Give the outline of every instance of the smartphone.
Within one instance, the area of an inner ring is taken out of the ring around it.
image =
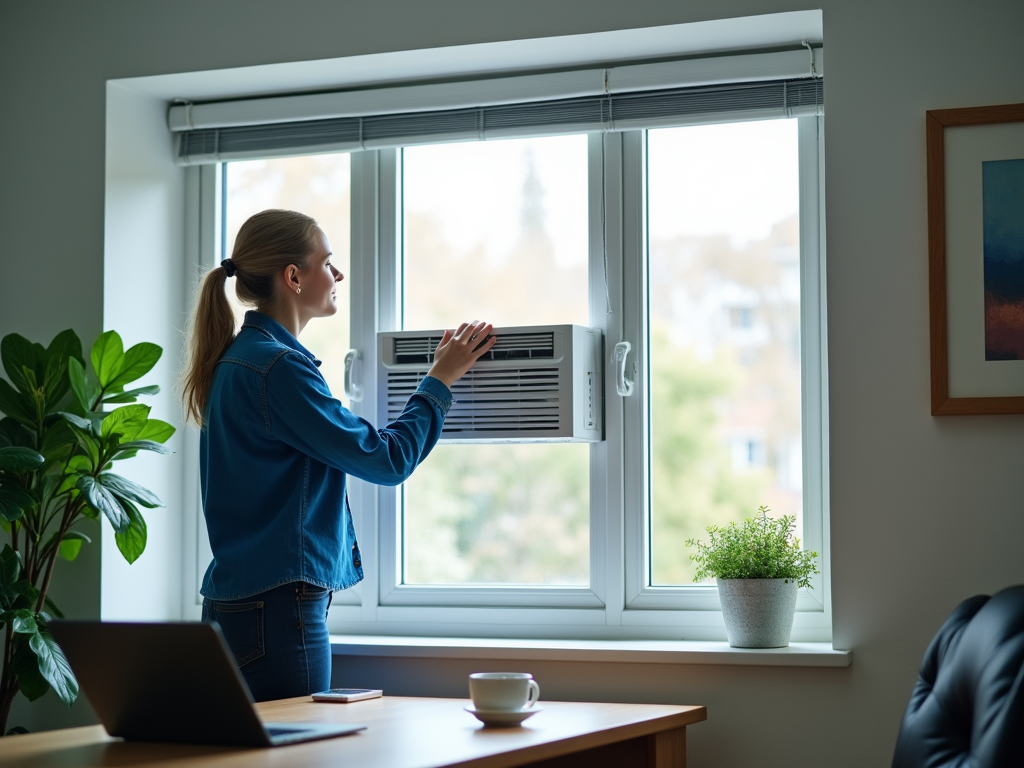
[[[378,689],[352,688],[333,688],[328,690],[311,694],[314,701],[338,702],[344,703],[373,698],[382,696],[383,691]]]

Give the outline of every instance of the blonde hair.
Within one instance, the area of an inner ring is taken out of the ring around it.
[[[210,270],[203,279],[189,326],[188,339],[188,360],[182,379],[182,395],[186,419],[202,426],[216,365],[235,337],[235,319],[225,292],[225,284],[232,271],[236,279],[235,288],[239,301],[248,306],[259,307],[271,304],[274,299],[275,275],[292,263],[304,270],[316,246],[317,221],[293,210],[270,209],[254,215],[243,224],[237,235],[228,267],[221,265]]]

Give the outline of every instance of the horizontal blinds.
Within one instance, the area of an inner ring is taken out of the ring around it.
[[[318,119],[284,119],[281,102],[288,101],[293,114],[316,114],[300,107],[309,105],[308,97],[268,99],[264,114],[267,122],[259,123],[259,103],[234,109],[233,119],[221,108],[221,125],[187,128],[198,123],[189,112],[209,105],[174,106],[170,121],[177,138],[177,162],[182,165],[205,164],[228,160],[369,149],[443,142],[673,126],[720,121],[802,116],[821,112],[823,100],[823,81],[804,51],[804,76],[673,88],[659,87],[659,77],[649,77],[645,83],[636,75],[641,66],[628,68],[631,78],[619,73],[615,87],[633,86],[634,90],[607,92],[569,98],[553,98],[557,88],[540,89],[540,98],[522,100],[523,88],[495,88],[498,103],[450,108],[436,108],[446,101],[434,99],[428,109],[410,97],[417,110],[390,112],[381,109],[382,97],[362,98],[364,114],[348,114]],[[778,74],[779,67],[759,69],[757,77],[767,72]],[[394,92],[387,92],[387,104],[397,104]],[[611,90],[612,78],[605,74],[604,90]],[[521,100],[508,104],[511,92],[516,92]],[[739,78],[743,68],[734,68],[732,78]],[[552,78],[566,83],[566,72]],[[518,86],[527,78],[516,78]]]

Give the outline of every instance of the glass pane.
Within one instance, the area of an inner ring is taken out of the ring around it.
[[[802,495],[800,336],[799,190],[797,120],[779,120],[648,131],[650,392],[650,576],[652,585],[692,584],[693,570],[684,541],[689,538],[707,539],[706,526],[753,516],[761,503],[770,507],[773,515],[793,514],[801,531]]]
[[[445,328],[476,317],[503,326],[573,323],[587,325],[589,314],[587,274],[588,251],[587,136],[573,136],[426,146],[404,149],[404,327],[411,329]]]
[[[343,393],[344,357],[350,346],[350,308],[348,279],[350,260],[350,156],[346,153],[266,160],[231,162],[228,166],[226,176],[226,252],[230,255],[239,228],[249,216],[269,208],[281,208],[299,211],[316,219],[327,237],[332,249],[332,262],[346,277],[337,295],[338,311],[333,317],[313,319],[304,330],[299,340],[322,361],[321,370],[334,396],[341,399]],[[236,315],[240,321],[245,308],[235,301]],[[233,279],[228,279],[228,297],[234,299]]]
[[[588,322],[588,192],[586,135],[406,148],[403,155],[404,329],[439,329],[478,318],[503,326]],[[438,445],[405,485],[403,496],[404,583],[415,584],[486,584],[585,585],[589,583],[589,445],[583,444]]]
[[[485,444],[477,445],[438,445],[405,485],[404,538],[404,582],[410,584],[467,584],[584,585],[589,584],[589,446],[585,444]]]

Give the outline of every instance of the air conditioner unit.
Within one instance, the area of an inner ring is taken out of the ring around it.
[[[602,332],[598,329],[572,325],[495,328],[496,344],[452,387],[454,400],[443,427],[441,442],[454,443],[486,440],[497,442],[595,442],[603,439]],[[443,330],[378,332],[378,424],[388,423],[396,419],[430,367]]]

